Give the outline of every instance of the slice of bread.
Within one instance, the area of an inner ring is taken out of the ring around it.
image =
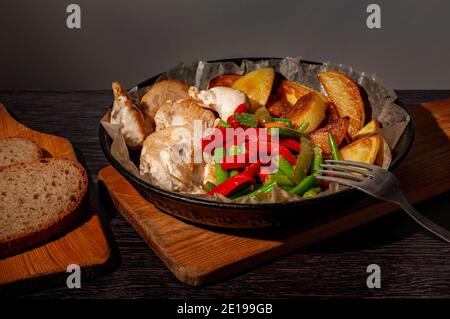
[[[87,191],[88,181],[86,172],[80,164],[64,159],[41,159],[33,162],[8,166],[0,169],[0,257],[11,255],[41,243],[47,240],[70,227],[81,212],[82,202]]]
[[[15,164],[23,163],[33,161],[38,159],[42,157],[43,153],[42,149],[38,145],[32,141],[28,139],[20,137],[9,137],[11,138],[0,139],[0,167],[3,167]]]

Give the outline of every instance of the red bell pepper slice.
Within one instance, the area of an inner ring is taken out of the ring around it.
[[[296,140],[292,138],[284,138],[282,139],[281,139],[279,144],[289,150],[299,153],[300,151],[300,143]]]
[[[243,173],[234,176],[227,179],[223,182],[215,187],[210,191],[208,193],[209,195],[220,194],[224,196],[227,196],[233,192],[250,184],[254,184],[255,183],[255,179],[247,174]]]
[[[253,177],[253,176],[257,175],[262,165],[259,161],[258,162],[252,163],[246,167],[243,173]]]
[[[260,156],[261,149],[265,148],[265,149],[269,156],[280,155],[284,157],[291,165],[295,165],[296,163],[296,157],[286,148],[284,146],[266,141],[257,141],[257,148],[256,153]],[[246,149],[247,149],[249,153],[249,158],[251,162],[255,155],[256,154],[251,154],[254,152],[250,152],[250,147],[249,143],[252,143],[247,141],[246,145]],[[273,152],[277,154],[270,153]]]
[[[228,117],[227,122],[230,123],[230,121],[234,120],[234,119],[233,115],[237,113],[238,114],[246,113],[248,112],[248,108],[246,104],[245,103],[241,103],[243,104],[238,105],[234,111],[233,114]]]

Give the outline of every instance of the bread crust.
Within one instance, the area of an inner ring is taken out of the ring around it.
[[[57,214],[58,218],[42,226],[39,230],[32,232],[21,232],[16,234],[13,238],[6,241],[0,242],[0,258],[3,258],[22,252],[45,242],[57,235],[67,230],[82,216],[87,204],[88,192],[88,179],[86,171],[81,164],[65,159],[40,159],[36,161],[12,165],[0,168],[0,172],[6,169],[9,169],[14,166],[18,168],[40,162],[43,163],[48,163],[52,161],[65,161],[76,168],[82,175],[80,195],[61,212]]]

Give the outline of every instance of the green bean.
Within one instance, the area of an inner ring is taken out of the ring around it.
[[[301,140],[301,149],[298,155],[297,160],[292,177],[293,181],[298,184],[305,178],[307,172],[309,171],[313,157],[313,150],[310,144],[309,140],[303,137]]]
[[[268,132],[270,135],[274,135],[278,134],[281,137],[288,137],[296,139],[300,139],[302,136],[299,132],[291,128],[279,127],[270,127],[272,128],[268,128]]]
[[[219,162],[226,154],[226,153],[223,147],[219,147],[214,150],[214,155],[213,157],[215,162]]]
[[[314,147],[313,150],[314,155],[313,160],[312,166],[311,173],[316,176],[318,175],[317,170],[321,169],[321,165],[323,162],[322,150],[318,147]]]
[[[257,127],[258,123],[256,120],[251,119],[247,119],[242,117],[239,121],[242,125],[245,125],[251,127]]]
[[[216,181],[218,185],[230,177],[228,171],[222,169],[219,163],[221,159],[225,156],[225,152],[224,148],[218,147],[220,148],[216,148],[214,153],[215,169]]]
[[[296,186],[290,191],[290,193],[294,193],[301,196],[312,187],[315,183],[316,179],[314,175],[310,175],[308,176],[307,176]]]
[[[229,199],[233,200],[237,199],[241,199],[243,198],[247,195],[251,193],[254,189],[254,185],[251,185],[243,190],[231,195],[227,196]]]
[[[239,172],[238,170],[232,170],[229,172],[229,176],[232,177],[240,173]]]
[[[287,192],[291,192],[291,190],[295,187],[287,186],[281,186],[281,188]]]
[[[309,124],[309,122],[305,122],[301,123],[297,130],[297,132],[302,133],[308,128]]]
[[[317,196],[317,194],[321,192],[323,190],[319,187],[314,187],[310,189],[303,194],[304,199],[305,198]]]
[[[218,126],[220,126],[226,128],[230,128],[231,125],[227,123],[223,120],[220,120],[217,125]]]
[[[276,182],[270,182],[266,184],[265,184],[256,190],[245,196],[247,196],[250,198],[256,198],[258,194],[264,193],[272,191],[273,188],[276,184]]]
[[[278,159],[278,167],[279,171],[288,177],[292,177],[294,170],[293,166],[282,156],[279,156]]]
[[[241,114],[241,118],[246,119],[255,120],[256,116],[255,114],[247,113],[241,113],[240,116]]]
[[[339,149],[338,150],[338,145],[334,137],[331,133],[328,133],[328,142],[331,152],[333,161],[334,160],[338,160],[342,159]]]
[[[230,156],[235,155],[242,154],[246,152],[245,144],[243,144],[239,146],[237,145],[232,145],[229,149],[228,153]]]
[[[255,113],[255,115],[259,118],[262,123],[268,123],[273,121],[273,120],[268,110],[264,106],[259,108],[258,108]]]
[[[280,186],[288,186],[292,187],[296,185],[295,184],[291,179],[286,176],[282,174],[270,174],[267,179],[267,183],[275,182]]]
[[[283,118],[273,118],[273,121],[276,122],[284,123],[288,128],[291,128],[292,125],[290,120]]]
[[[203,185],[203,189],[206,193],[207,192],[211,190],[217,186],[213,183],[208,181],[208,182]]]
[[[216,180],[217,184],[221,184],[223,182],[227,179],[229,178],[229,174],[227,170],[223,170],[220,165],[219,163],[215,163],[215,168]]]

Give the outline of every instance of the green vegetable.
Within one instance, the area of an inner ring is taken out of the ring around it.
[[[256,127],[258,126],[258,122],[255,120],[248,119],[242,118],[240,121],[241,124],[244,125],[251,127]]]
[[[299,139],[302,137],[301,133],[293,129],[289,128],[280,127],[278,128],[271,127],[273,128],[268,128],[268,133],[271,135],[275,135],[278,133],[280,137],[288,137],[292,138]]]
[[[287,192],[291,192],[291,190],[295,187],[287,186],[281,186],[281,188]]]
[[[272,174],[267,177],[266,183],[270,183],[275,182],[277,185],[282,186],[288,186],[292,187],[295,186],[295,183],[288,177],[284,175],[280,174]]]
[[[276,122],[284,123],[288,128],[291,128],[292,124],[291,126],[291,121],[287,119],[283,118],[273,118],[273,121]]]
[[[297,132],[302,133],[308,128],[309,124],[309,122],[303,122],[299,127],[297,130]]]
[[[266,184],[265,184],[256,190],[247,195],[245,195],[249,197],[250,198],[256,198],[259,194],[268,192],[272,191],[273,188],[276,184],[276,182],[271,182]]]
[[[256,120],[256,116],[255,114],[247,113],[241,113],[240,116],[241,114],[241,118],[246,119]]]
[[[211,190],[217,186],[213,183],[208,181],[207,183],[203,185],[203,189],[206,193],[207,192]]]
[[[254,185],[251,185],[243,190],[238,192],[235,194],[227,196],[228,198],[233,200],[234,199],[241,199],[252,192],[254,189]]]
[[[232,170],[229,172],[229,176],[232,177],[240,173],[239,172],[238,170]]]
[[[303,195],[304,198],[313,197],[317,195],[317,194],[321,192],[322,189],[319,187],[315,187],[313,188],[312,188],[305,192]]]
[[[217,185],[221,184],[223,182],[230,177],[228,171],[222,169],[219,163],[215,163],[215,170]]]
[[[268,123],[273,121],[273,120],[268,110],[264,106],[259,108],[258,108],[255,113],[255,114],[259,119],[262,123]]]
[[[278,159],[278,168],[281,173],[289,177],[290,177],[293,175],[294,169],[292,165],[282,156],[279,156]]]
[[[219,147],[214,150],[214,155],[213,157],[215,162],[219,162],[226,154],[226,153],[223,147]]]
[[[328,141],[332,156],[332,159],[335,160],[341,160],[342,158],[340,152],[338,148],[338,145],[334,137],[331,133],[328,133]]]
[[[240,144],[242,145],[232,145],[229,149],[228,153],[230,156],[235,155],[242,154],[246,152],[245,144]]]
[[[292,177],[294,182],[299,183],[305,178],[306,174],[309,170],[313,157],[313,150],[310,143],[308,139],[303,137],[301,140],[301,149],[298,155],[297,160]]]
[[[311,172],[315,176],[319,174],[315,172],[320,169],[321,169],[321,165],[323,162],[322,150],[318,147],[314,147],[313,150],[314,155],[313,160],[311,171]]]
[[[214,155],[215,167],[215,172],[217,185],[220,184],[230,177],[228,171],[222,169],[219,163],[221,159],[225,156],[225,149],[220,147],[215,149]]]
[[[296,186],[290,191],[290,193],[294,193],[301,196],[313,186],[314,186],[316,179],[314,175],[310,175],[308,176],[307,176]]]
[[[252,113],[251,115],[254,117],[252,118],[248,116],[237,113],[235,113],[234,115],[233,113],[233,118],[237,121],[238,121],[243,125],[245,125],[251,127],[257,127],[258,123],[255,119],[255,118]],[[246,114],[248,113],[244,113],[242,114]]]
[[[230,128],[230,124],[226,123],[224,120],[220,120],[217,125],[218,126],[224,127],[226,128]]]

